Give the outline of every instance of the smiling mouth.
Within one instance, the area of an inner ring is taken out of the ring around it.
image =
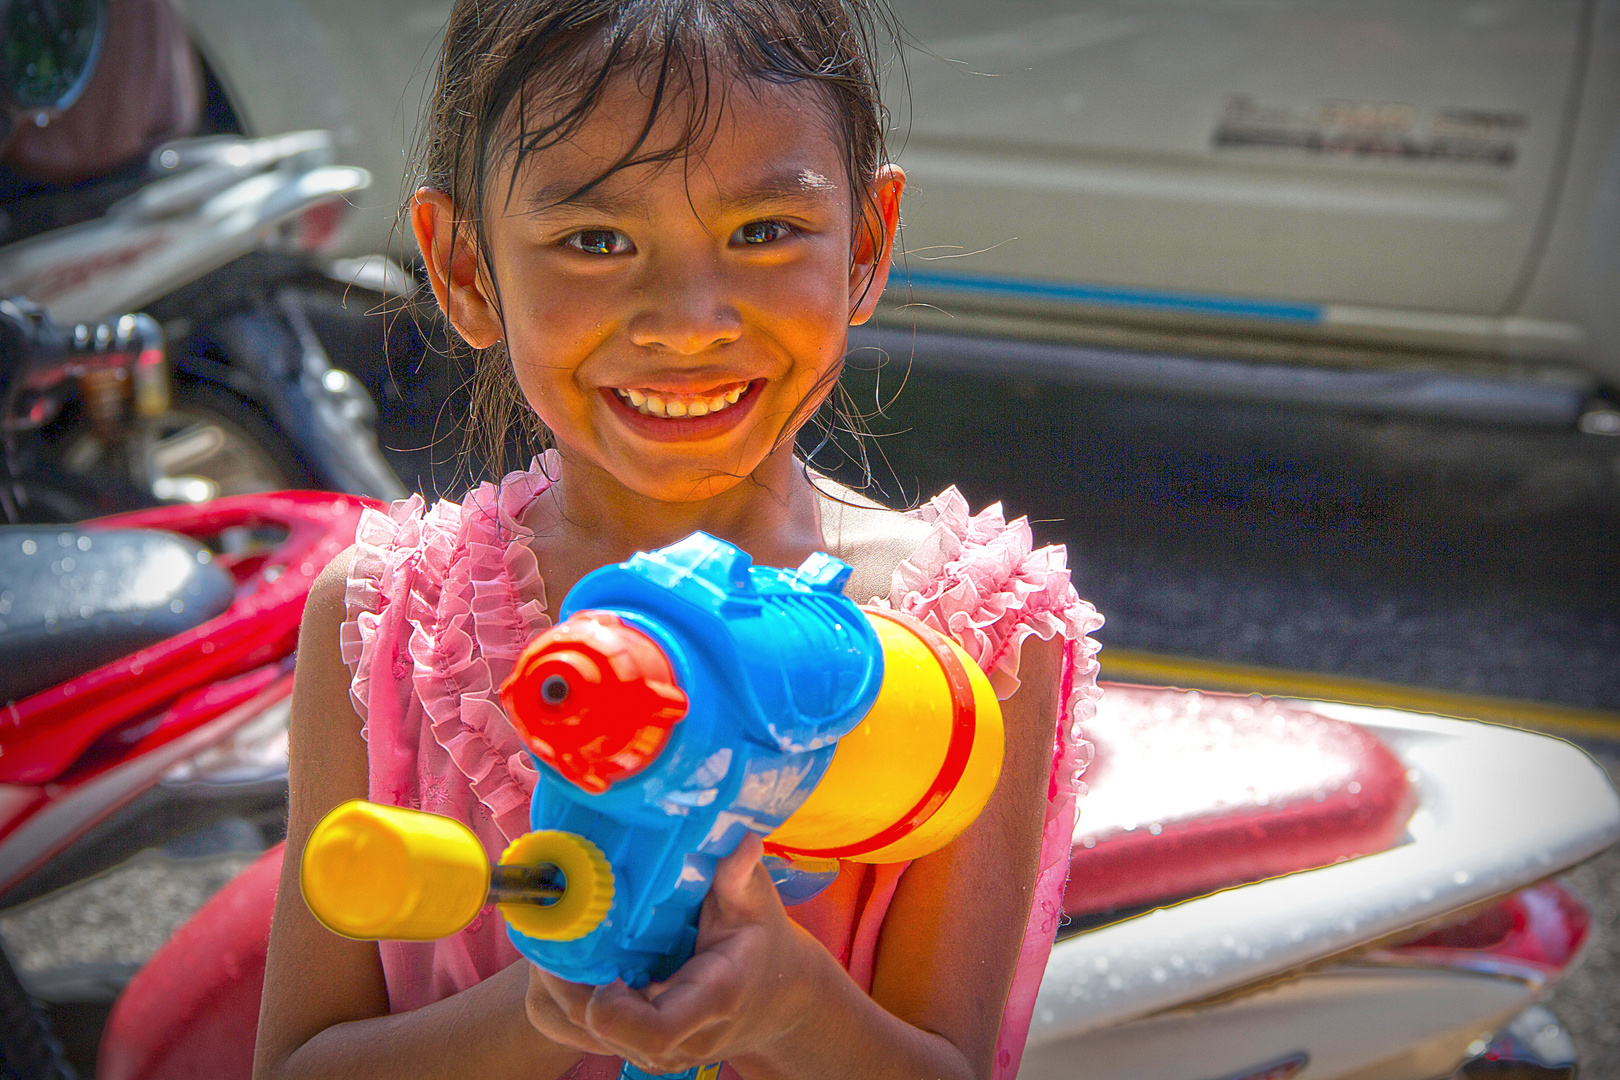
[[[732,386],[700,394],[689,394],[639,388],[611,388],[619,400],[641,415],[665,419],[697,418],[712,415],[729,409],[748,396],[753,390],[753,383],[739,383]]]

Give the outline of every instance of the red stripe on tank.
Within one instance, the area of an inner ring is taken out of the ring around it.
[[[793,854],[818,858],[850,858],[879,850],[911,834],[928,822],[946,801],[964,775],[973,747],[976,728],[976,705],[969,675],[959,656],[945,638],[910,615],[886,609],[862,607],[867,614],[889,620],[911,632],[934,656],[947,680],[952,702],[952,719],[949,740],[943,762],[928,788],[913,808],[894,823],[868,838],[837,847],[820,849],[783,848]]]

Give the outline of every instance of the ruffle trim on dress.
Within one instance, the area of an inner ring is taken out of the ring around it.
[[[386,513],[368,508],[363,511],[357,527],[353,556],[345,587],[345,619],[339,630],[340,657],[353,671],[350,695],[361,718],[369,725],[368,708],[378,629],[390,590],[387,585],[402,573],[421,536],[423,500],[418,494],[391,504]]]
[[[420,495],[393,503],[386,514],[367,510],[357,528],[354,559],[345,593],[347,616],[340,630],[340,654],[354,672],[350,693],[364,718],[376,662],[389,662],[394,682],[413,684],[433,734],[508,840],[528,831],[528,807],[537,772],[498,702],[498,689],[527,640],[549,625],[543,581],[531,546],[532,533],[518,521],[525,508],[550,484],[539,458],[528,471],[511,473],[497,485],[481,484],[459,505],[442,500],[426,512]],[[406,604],[395,657],[377,656],[379,630],[390,602]]]
[[[1007,699],[1017,688],[1022,645],[1030,635],[1046,641],[1060,635],[1066,643],[1062,680],[1063,711],[1055,750],[1047,817],[1060,813],[1069,798],[1084,791],[1080,776],[1092,758],[1092,747],[1084,738],[1083,725],[1096,711],[1099,644],[1088,635],[1102,626],[1104,618],[1076,593],[1070,578],[1065,547],[1058,545],[1035,549],[1027,517],[1007,522],[1000,502],[973,515],[964,496],[953,486],[909,515],[934,527],[919,548],[895,569],[888,598],[880,603],[911,615],[957,641],[984,670],[999,698]]]
[[[549,626],[543,582],[521,514],[551,484],[540,458],[530,468],[473,490],[460,506],[441,501],[425,514],[420,496],[394,503],[386,515],[369,510],[360,521],[346,595],[348,614],[340,638],[343,658],[356,672],[350,689],[363,716],[375,662],[390,662],[396,683],[410,676],[433,733],[508,840],[527,831],[527,808],[536,779],[534,765],[498,703],[498,688],[529,638]],[[1007,523],[999,503],[973,515],[962,493],[952,487],[911,515],[933,526],[923,544],[895,569],[887,606],[906,612],[955,639],[981,667],[1002,699],[1017,690],[1022,643],[1029,637],[1065,639],[1062,710],[1047,807],[1050,820],[1084,787],[1079,778],[1092,756],[1082,729],[1095,710],[1098,643],[1088,635],[1102,625],[1102,617],[1073,589],[1063,546],[1036,548],[1026,518]],[[374,656],[389,596],[407,604],[408,658]]]
[[[538,776],[526,750],[499,704],[498,691],[518,655],[533,634],[548,627],[543,583],[531,548],[532,532],[518,521],[519,515],[549,484],[538,458],[529,472],[512,472],[497,485],[481,484],[441,523],[425,523],[423,551],[440,587],[428,618],[415,620],[408,648],[415,665],[413,681],[434,737],[468,781],[474,796],[488,809],[498,830],[510,841],[528,831],[529,801]]]

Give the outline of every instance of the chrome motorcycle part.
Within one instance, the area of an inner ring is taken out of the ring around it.
[[[248,403],[230,391],[207,382],[188,380],[177,385],[172,408],[142,426],[132,464],[141,472],[134,478],[161,501],[203,502],[216,497],[313,486],[308,471],[296,460],[272,425]]]
[[[125,315],[111,322],[63,327],[52,322],[43,310],[20,296],[0,300],[0,430],[7,484],[0,491],[0,509],[9,523],[72,521],[146,502],[146,497],[129,489],[127,414],[131,401],[140,416],[169,408],[169,372],[163,334],[155,321],[147,315]],[[71,448],[79,459],[110,462],[111,473],[93,476],[84,485],[56,465],[67,442],[48,430],[66,410],[70,418],[75,397],[88,430],[81,446]]]
[[[1575,1080],[1577,1073],[1576,1047],[1560,1021],[1548,1008],[1537,1004],[1519,1014],[1490,1041],[1480,1040],[1469,1049],[1479,1048],[1472,1059],[1460,1068],[1450,1080]]]

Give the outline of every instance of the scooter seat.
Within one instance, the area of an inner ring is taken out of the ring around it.
[[[0,702],[15,702],[206,622],[230,607],[236,592],[235,580],[225,568],[214,563],[208,550],[192,539],[161,531],[132,529],[92,531],[30,526],[0,526]]]
[[[1266,698],[1109,684],[1086,733],[1097,753],[1085,776],[1089,791],[1080,801],[1064,908],[1081,926],[1199,895],[1384,850],[1400,841],[1416,799],[1401,760],[1368,729]]]

